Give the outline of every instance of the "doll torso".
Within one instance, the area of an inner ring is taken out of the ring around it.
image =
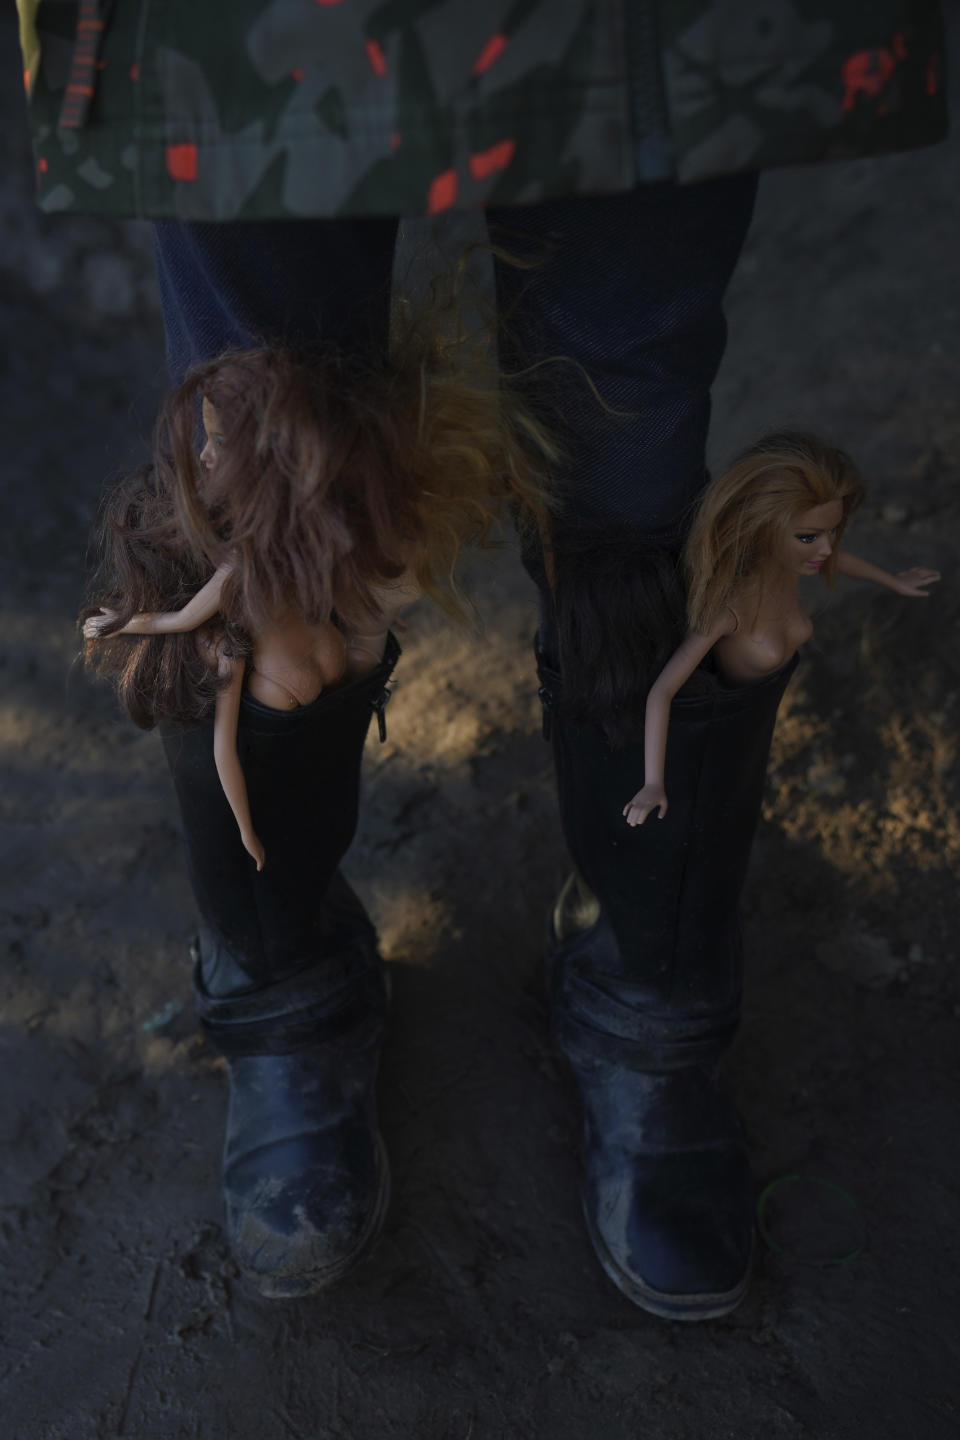
[[[346,624],[346,632],[331,622],[311,625],[292,611],[260,627],[255,635],[253,655],[247,671],[246,689],[252,697],[272,708],[287,710],[314,702],[323,690],[371,669],[382,655],[388,628],[399,610],[419,597],[420,589],[411,575],[405,574],[400,580],[371,587],[378,614],[361,613]],[[360,631],[356,648],[353,637],[356,630]]]
[[[812,635],[813,625],[809,615],[799,606],[794,589],[794,594],[736,596],[730,608],[736,622],[735,628],[717,641],[714,653],[724,679],[733,683],[746,683],[763,678],[781,668]]]
[[[346,641],[342,632],[330,622],[312,625],[291,613],[282,618],[272,620],[258,630],[255,639],[253,654],[247,673],[246,688],[253,698],[272,708],[287,710],[312,703],[328,687],[335,684],[342,678],[346,663]]]

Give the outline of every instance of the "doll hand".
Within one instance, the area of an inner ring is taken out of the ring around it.
[[[934,570],[923,567],[914,567],[908,570],[898,573],[895,577],[897,593],[908,596],[926,598],[928,593],[926,587],[938,581],[941,577],[939,571]]]
[[[658,809],[659,818],[663,818],[669,808],[663,785],[650,784],[643,787],[624,808],[622,812],[630,826],[634,827],[642,823],[654,809]]]
[[[83,624],[82,631],[84,638],[92,640],[101,638],[103,631],[111,626],[117,619],[119,612],[102,606],[98,615],[88,617]]]
[[[265,860],[265,850],[259,839],[254,832],[250,831],[245,832],[241,831],[241,838],[245,849],[256,862],[258,872],[262,871]]]

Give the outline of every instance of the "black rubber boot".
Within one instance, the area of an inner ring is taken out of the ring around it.
[[[554,1035],[571,1065],[584,1102],[586,1163],[583,1203],[588,1232],[605,1271],[626,1296],[647,1311],[674,1319],[708,1318],[729,1313],[747,1292],[754,1242],[753,1185],[739,1120],[717,1067],[738,1025],[742,963],[737,907],[759,809],[768,751],[780,699],[794,664],[755,684],[676,698],[672,708],[666,768],[667,815],[631,829],[621,811],[643,780],[643,744],[611,751],[596,728],[575,726],[555,715],[560,676],[541,665],[542,697],[554,746],[560,804],[566,839],[578,871],[558,901],[549,963]]]
[[[212,723],[163,735],[183,817],[189,871],[201,917],[195,983],[201,1024],[229,1064],[230,1096],[223,1174],[229,1240],[240,1270],[268,1297],[307,1295],[341,1278],[369,1251],[383,1224],[389,1196],[389,1167],[376,1119],[374,1081],[388,1000],[374,929],[356,896],[336,869],[355,833],[363,743],[374,711],[383,725],[386,683],[400,650],[391,636],[383,663],[366,678],[325,693],[313,704],[290,712],[274,711],[245,696],[241,708],[239,744],[255,828],[267,852],[261,874],[245,851],[214,766]]]

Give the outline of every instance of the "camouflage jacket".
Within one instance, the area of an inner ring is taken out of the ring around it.
[[[21,28],[40,202],[43,209],[206,220],[381,214],[420,215],[446,209],[529,203],[557,195],[624,190],[642,182],[673,178],[683,182],[780,164],[864,155],[930,143],[946,134],[942,30],[936,0],[594,0],[163,0],[20,0]]]

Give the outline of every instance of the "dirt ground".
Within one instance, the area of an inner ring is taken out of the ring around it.
[[[226,1091],[223,1066],[193,1029],[187,948],[194,924],[174,804],[156,740],[133,730],[79,670],[73,618],[82,592],[88,527],[105,474],[138,457],[165,371],[146,237],[140,227],[41,217],[30,209],[30,168],[6,8],[3,13],[0,323],[8,345],[1,393],[4,463],[0,733],[5,768],[0,800],[2,987],[0,1401],[3,1433],[19,1440],[500,1440],[721,1440],[947,1440],[959,1436],[957,958],[960,454],[959,146],[764,177],[755,224],[729,296],[730,346],[715,393],[714,462],[772,424],[803,423],[843,443],[863,464],[872,492],[849,543],[891,568],[936,563],[945,580],[926,603],[845,582],[826,602],[782,711],[745,903],[749,963],[745,1018],[731,1061],[761,1184],[796,1173],[843,1187],[781,1186],[770,1210],[785,1252],[765,1251],[750,1297],[730,1319],[693,1326],[662,1322],[633,1308],[599,1272],[579,1217],[579,1115],[549,1046],[541,979],[543,920],[565,867],[530,658],[532,595],[511,548],[475,564],[474,590],[489,625],[479,642],[423,612],[410,616],[386,746],[370,745],[363,824],[346,868],[378,920],[396,997],[380,1092],[396,1187],[384,1237],[374,1255],[339,1290],[296,1304],[261,1301],[237,1281],[224,1245],[217,1176]],[[823,1268],[809,1257],[854,1249],[861,1220],[868,1236],[860,1258]]]

